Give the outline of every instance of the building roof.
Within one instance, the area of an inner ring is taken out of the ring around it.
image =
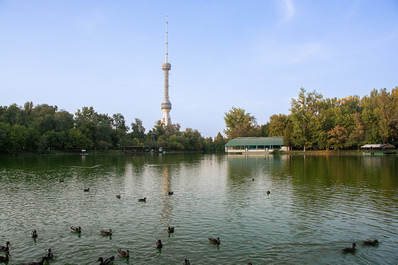
[[[270,146],[282,146],[283,144],[283,137],[239,137],[231,140],[227,142],[225,146],[263,146],[261,145]]]
[[[390,144],[368,144],[361,146],[361,148],[366,149],[377,148],[382,149],[386,149],[386,148],[390,149],[395,148],[395,146]]]

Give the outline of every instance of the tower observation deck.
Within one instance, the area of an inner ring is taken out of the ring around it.
[[[162,69],[164,72],[164,98],[161,104],[161,108],[163,112],[163,115],[161,120],[162,124],[167,125],[171,124],[171,122],[170,111],[172,107],[171,103],[169,99],[169,72],[171,68],[171,65],[168,61],[168,20],[166,20],[166,32],[165,53],[165,63],[162,64]]]

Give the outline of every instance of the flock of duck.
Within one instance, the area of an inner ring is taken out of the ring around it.
[[[43,265],[45,261],[51,261],[54,257],[53,253],[51,249],[48,249],[46,253],[41,259],[39,262],[35,262],[23,263],[23,265]],[[11,244],[8,240],[6,243],[6,246],[0,246],[0,250],[1,252],[5,252],[5,256],[0,256],[0,263],[8,263],[10,254],[10,250],[9,247]],[[34,240],[35,239],[38,237],[36,230],[34,230],[31,232],[31,236]]]
[[[42,258],[39,262],[35,262],[23,263],[23,265],[42,265],[46,262],[50,262],[54,256],[51,247]],[[0,246],[0,252],[5,252],[5,256],[0,256],[0,263],[8,263],[10,254],[10,248],[11,242],[7,241],[5,246]],[[97,262],[100,262],[99,265],[112,265],[115,259],[115,255],[105,259],[102,257],[98,258]],[[118,256],[122,258],[129,259],[129,250],[117,249]],[[355,253],[357,244],[354,242],[351,247],[346,248],[342,249],[343,253]],[[364,241],[361,243],[365,246],[378,246],[378,240],[371,241]],[[219,237],[215,238],[208,238],[210,244],[220,245],[221,241]],[[70,226],[71,232],[77,233],[81,234],[83,228],[75,226]],[[104,236],[112,236],[112,229],[107,230],[100,230],[100,234]],[[160,249],[164,246],[160,238],[155,243],[155,248]],[[31,231],[31,236],[35,241],[38,235],[36,230]],[[175,228],[169,226],[167,229],[168,233],[174,233]],[[183,265],[189,265],[191,264],[189,259],[185,259]],[[141,202],[146,202],[146,197],[137,200]],[[168,194],[173,196],[174,192],[170,191],[169,190]],[[120,199],[122,195],[116,195],[116,198]],[[88,192],[90,188],[87,188],[83,191]],[[271,191],[267,191],[266,194],[269,195]],[[253,265],[250,262],[246,265]]]
[[[352,247],[344,248],[343,251],[345,253],[355,253],[356,249],[356,245],[357,246],[355,242],[352,245]],[[363,241],[363,246],[378,246],[378,240],[374,240],[372,241]]]
[[[54,257],[54,253],[53,255],[52,249],[48,249],[46,253],[39,262],[31,262],[21,264],[23,265],[42,265],[46,262],[50,262]],[[0,246],[0,252],[5,252],[5,256],[0,256],[0,263],[8,263],[10,254],[10,248],[11,242],[7,241],[5,246]],[[115,259],[115,255],[110,257],[105,259],[102,257],[98,258],[97,262],[100,262],[100,265],[112,265]],[[122,258],[129,259],[129,250],[125,251],[121,249],[117,249],[118,256]],[[221,242],[219,237],[215,238],[208,237],[209,243],[219,245]],[[82,228],[77,226],[70,226],[71,232],[80,234],[82,232]],[[112,236],[112,229],[107,230],[100,230],[100,234],[104,236]],[[164,246],[160,238],[155,243],[155,248],[160,249]],[[38,234],[36,230],[32,230],[30,234],[34,241],[38,238]],[[170,225],[167,229],[168,233],[174,233],[175,228]],[[185,259],[183,265],[189,265],[191,264],[189,259]],[[139,202],[146,202],[146,197],[138,199]],[[83,192],[89,192],[89,188],[85,188]],[[120,199],[122,195],[116,195],[116,198]],[[167,194],[172,195],[175,193],[171,191]],[[248,265],[252,265],[250,262]]]

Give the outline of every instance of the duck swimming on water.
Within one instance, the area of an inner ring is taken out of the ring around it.
[[[124,251],[120,249],[118,249],[118,255],[121,257],[125,258],[129,258],[129,250]]]
[[[105,260],[101,257],[96,261],[101,263],[99,264],[101,265],[108,265],[113,264],[114,259],[115,257],[113,256]]]
[[[6,252],[5,256],[0,256],[0,263],[7,263],[9,260],[9,252]]]
[[[352,248],[344,248],[343,251],[345,253],[354,253],[355,251],[356,243],[353,243],[352,246]]]
[[[11,245],[9,241],[7,241],[6,244],[6,246],[2,246],[0,247],[0,251],[8,252],[9,250],[9,246]]]
[[[48,249],[46,255],[43,257],[45,257],[47,261],[49,261],[53,259],[53,253],[51,249],[52,248]]]
[[[34,229],[31,233],[31,237],[35,239],[36,238],[38,237],[37,231],[35,230]]]
[[[375,240],[371,241],[365,241],[364,240],[363,245],[370,246],[374,246],[378,245],[379,241],[378,243],[378,240]]]
[[[100,231],[101,234],[105,236],[112,236],[112,229],[109,229],[109,231],[103,230]]]
[[[209,242],[213,244],[220,244],[220,238],[218,237],[216,238],[208,238]]]
[[[158,239],[155,245],[157,249],[158,248],[162,248],[163,246],[163,245],[160,239]]]
[[[70,227],[72,231],[72,232],[79,233],[81,233],[81,227],[80,226],[78,227],[72,226]]]

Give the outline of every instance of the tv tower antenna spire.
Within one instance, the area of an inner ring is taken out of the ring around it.
[[[165,53],[165,63],[162,64],[162,69],[164,72],[164,99],[161,104],[161,108],[163,112],[163,115],[161,120],[162,124],[167,125],[171,124],[171,118],[169,113],[172,107],[171,103],[169,99],[169,72],[171,68],[171,64],[169,63],[168,62],[168,16],[166,16],[166,32]]]
[[[166,36],[165,49],[165,53],[166,59],[165,61],[167,64],[168,60],[168,16],[166,16]]]

